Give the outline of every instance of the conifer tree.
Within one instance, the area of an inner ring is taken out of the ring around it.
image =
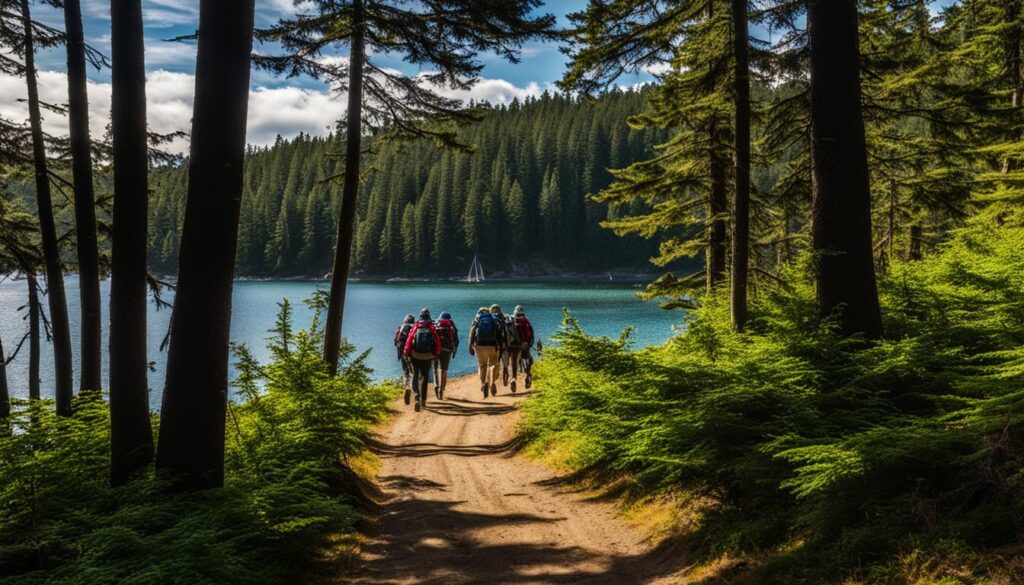
[[[114,176],[114,195],[110,311],[110,401],[111,423],[111,481],[114,486],[124,484],[133,473],[148,466],[153,456],[153,440],[149,412],[147,341],[147,288],[148,166],[143,20],[141,0],[116,0],[112,6],[112,129]]]
[[[98,56],[87,48],[84,37],[80,0],[63,0],[66,39],[68,91],[69,95],[68,110],[70,133],[70,152],[72,160],[80,301],[79,321],[80,333],[80,390],[100,391],[102,363],[101,339],[102,333],[99,259],[89,120],[86,66],[89,57],[98,65]]]
[[[183,228],[177,286],[171,321],[171,331],[156,464],[181,489],[198,489],[223,486],[231,305],[241,197],[254,15],[254,0],[201,0],[194,107],[189,164],[188,204]]]
[[[29,118],[31,130],[37,209],[46,277],[51,335],[53,344],[56,410],[60,416],[72,415],[73,383],[71,339],[63,272],[64,266],[61,257],[53,206],[45,140],[42,125],[41,103],[38,90],[35,57],[38,41],[44,47],[62,40],[56,32],[33,21],[28,0],[20,0],[20,12],[23,28],[21,47],[24,64],[23,71],[27,87]]]
[[[872,251],[871,201],[865,133],[861,101],[857,0],[812,0],[808,5],[807,22],[810,50],[812,159],[814,193],[812,223],[813,248],[815,253],[818,303],[823,316],[838,316],[840,332],[848,335],[862,334],[871,339],[882,334],[882,326]]]
[[[336,371],[341,339],[344,304],[353,243],[363,135],[366,129],[386,127],[392,139],[429,137],[450,145],[458,144],[450,125],[476,118],[457,101],[443,97],[430,86],[446,86],[458,89],[470,87],[483,66],[474,56],[483,49],[515,62],[520,44],[528,38],[548,34],[554,18],[529,15],[541,2],[534,0],[316,0],[316,14],[301,15],[260,33],[261,39],[281,43],[288,55],[257,58],[257,62],[277,72],[312,75],[348,92],[345,159],[342,187],[342,201],[325,332],[324,357],[332,374]],[[414,64],[435,72],[409,78],[377,65],[373,56],[379,54],[397,55]],[[349,47],[349,58],[343,63],[319,58],[326,49],[339,45]]]

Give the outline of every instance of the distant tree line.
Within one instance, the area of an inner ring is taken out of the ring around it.
[[[614,179],[608,170],[623,167],[653,155],[653,146],[669,137],[665,129],[630,129],[626,120],[644,110],[646,98],[642,90],[610,92],[593,101],[552,93],[502,106],[483,106],[484,120],[463,128],[457,138],[474,150],[440,149],[428,138],[404,144],[378,144],[363,166],[353,245],[352,272],[377,275],[461,274],[477,252],[488,271],[543,273],[559,270],[594,271],[643,268],[657,252],[660,238],[617,237],[600,223],[645,210],[643,202],[623,205],[594,202],[588,195],[604,190]],[[338,176],[343,168],[344,134],[321,137],[301,135],[291,140],[279,139],[273,146],[248,150],[236,272],[250,276],[322,275],[330,271],[340,204]],[[158,169],[154,174],[149,254],[150,268],[163,273],[175,272],[184,208],[187,168]]]

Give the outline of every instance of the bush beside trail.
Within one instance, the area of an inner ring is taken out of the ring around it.
[[[835,336],[830,321],[820,319],[806,267],[793,267],[772,289],[762,288],[753,300],[750,333],[732,333],[725,296],[711,293],[686,319],[685,332],[661,347],[632,351],[627,330],[619,340],[586,336],[580,324],[568,316],[558,341],[538,368],[538,394],[525,406],[521,432],[533,453],[557,453],[562,464],[595,477],[621,474],[643,494],[671,493],[701,504],[685,533],[706,565],[726,557],[751,563],[741,578],[750,583],[1024,583],[1024,429],[1024,228],[964,228],[936,255],[922,261],[893,264],[880,281],[888,337],[874,344]]]
[[[316,320],[309,331],[292,331],[290,306],[284,302],[270,345],[273,361],[261,366],[244,347],[235,348],[240,376],[236,382],[242,401],[228,408],[225,488],[201,492],[173,493],[150,472],[121,488],[109,489],[109,421],[107,404],[98,395],[79,397],[74,418],[55,417],[50,402],[17,402],[8,432],[0,438],[0,575],[5,583],[146,584],[293,583],[296,574],[309,569],[316,556],[330,548],[336,534],[354,531],[358,516],[353,507],[358,494],[347,462],[363,453],[370,426],[384,418],[395,389],[371,384],[370,371],[348,346],[339,376],[330,377],[320,355],[321,329]]]

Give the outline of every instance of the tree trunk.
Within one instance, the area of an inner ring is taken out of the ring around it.
[[[80,352],[81,356],[80,391],[98,391],[102,388],[101,309],[95,204],[89,123],[85,46],[80,0],[64,0],[64,10],[66,33],[70,144],[72,160],[80,297]]]
[[[112,127],[114,186],[111,291],[110,298],[110,386],[111,442],[111,485],[125,484],[133,473],[146,467],[152,460],[154,447],[150,417],[147,372],[147,293],[146,274],[148,186],[148,152],[146,118],[146,88],[141,0],[114,0],[111,13],[112,45]]]
[[[910,227],[910,239],[908,251],[908,260],[915,261],[922,259],[922,252],[921,247],[923,235],[923,227],[919,224],[912,224]]]
[[[362,110],[364,50],[362,0],[353,0],[354,30],[351,41],[350,72],[346,134],[346,154],[341,207],[325,328],[324,357],[331,375],[336,374],[339,356],[348,276],[349,271],[359,184],[361,140],[361,114]]]
[[[41,399],[40,388],[41,384],[40,377],[40,331],[41,311],[39,295],[38,282],[34,272],[27,271],[27,281],[29,300],[29,396],[32,401]]]
[[[731,305],[734,330],[740,332],[745,331],[748,311],[747,297],[749,262],[749,227],[751,180],[750,176],[751,158],[751,119],[748,24],[748,0],[731,0],[734,49],[735,137],[734,159],[736,188],[734,198],[732,240]]]
[[[861,98],[857,0],[810,0],[807,21],[810,45],[812,154],[813,172],[812,240],[817,262],[817,295],[821,313],[826,316],[837,315],[842,335],[863,334],[868,338],[877,338],[883,333],[873,260],[870,186]]]
[[[1012,111],[1015,118],[1015,126],[1020,123],[1020,109],[1024,91],[1024,80],[1022,80],[1022,63],[1021,58],[1022,42],[1021,11],[1021,0],[1008,0],[1006,4],[1006,21],[1011,25],[1006,45],[1007,71],[1009,78],[1009,83],[1012,89],[1011,98]],[[1003,163],[1002,173],[1007,173],[1016,170],[1020,167],[1020,161],[1009,157]],[[1015,131],[1015,139],[1020,140],[1020,133]]]
[[[54,357],[56,412],[63,417],[72,415],[73,381],[71,342],[62,265],[53,210],[44,139],[41,123],[41,116],[34,59],[34,41],[28,0],[22,0],[21,4],[25,33],[25,61],[28,102],[33,149],[38,216],[46,274]]]
[[[180,251],[178,281],[171,323],[171,332],[156,465],[172,479],[178,489],[198,489],[223,486],[225,424],[228,382],[229,334],[234,270],[242,189],[254,11],[253,0],[201,0],[200,20],[187,201]]]
[[[5,419],[9,417],[11,413],[10,392],[9,394],[8,380],[6,370],[6,355],[3,349],[2,340],[0,338],[0,419]]]

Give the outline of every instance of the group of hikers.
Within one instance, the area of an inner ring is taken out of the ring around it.
[[[498,304],[487,307],[480,307],[470,327],[468,354],[477,358],[482,393],[484,398],[497,395],[497,368],[501,366],[503,386],[510,386],[512,394],[517,392],[517,380],[520,370],[525,374],[525,388],[530,389],[532,382],[531,370],[533,362],[531,352],[535,341],[534,330],[522,306],[516,306],[513,315],[506,316]],[[430,373],[434,374],[435,396],[443,401],[451,361],[456,355],[460,342],[458,330],[449,312],[442,312],[435,323],[428,308],[423,308],[418,319],[411,314],[407,315],[395,333],[394,344],[403,369],[404,401],[409,405],[415,394],[415,410],[420,411],[426,404]]]

